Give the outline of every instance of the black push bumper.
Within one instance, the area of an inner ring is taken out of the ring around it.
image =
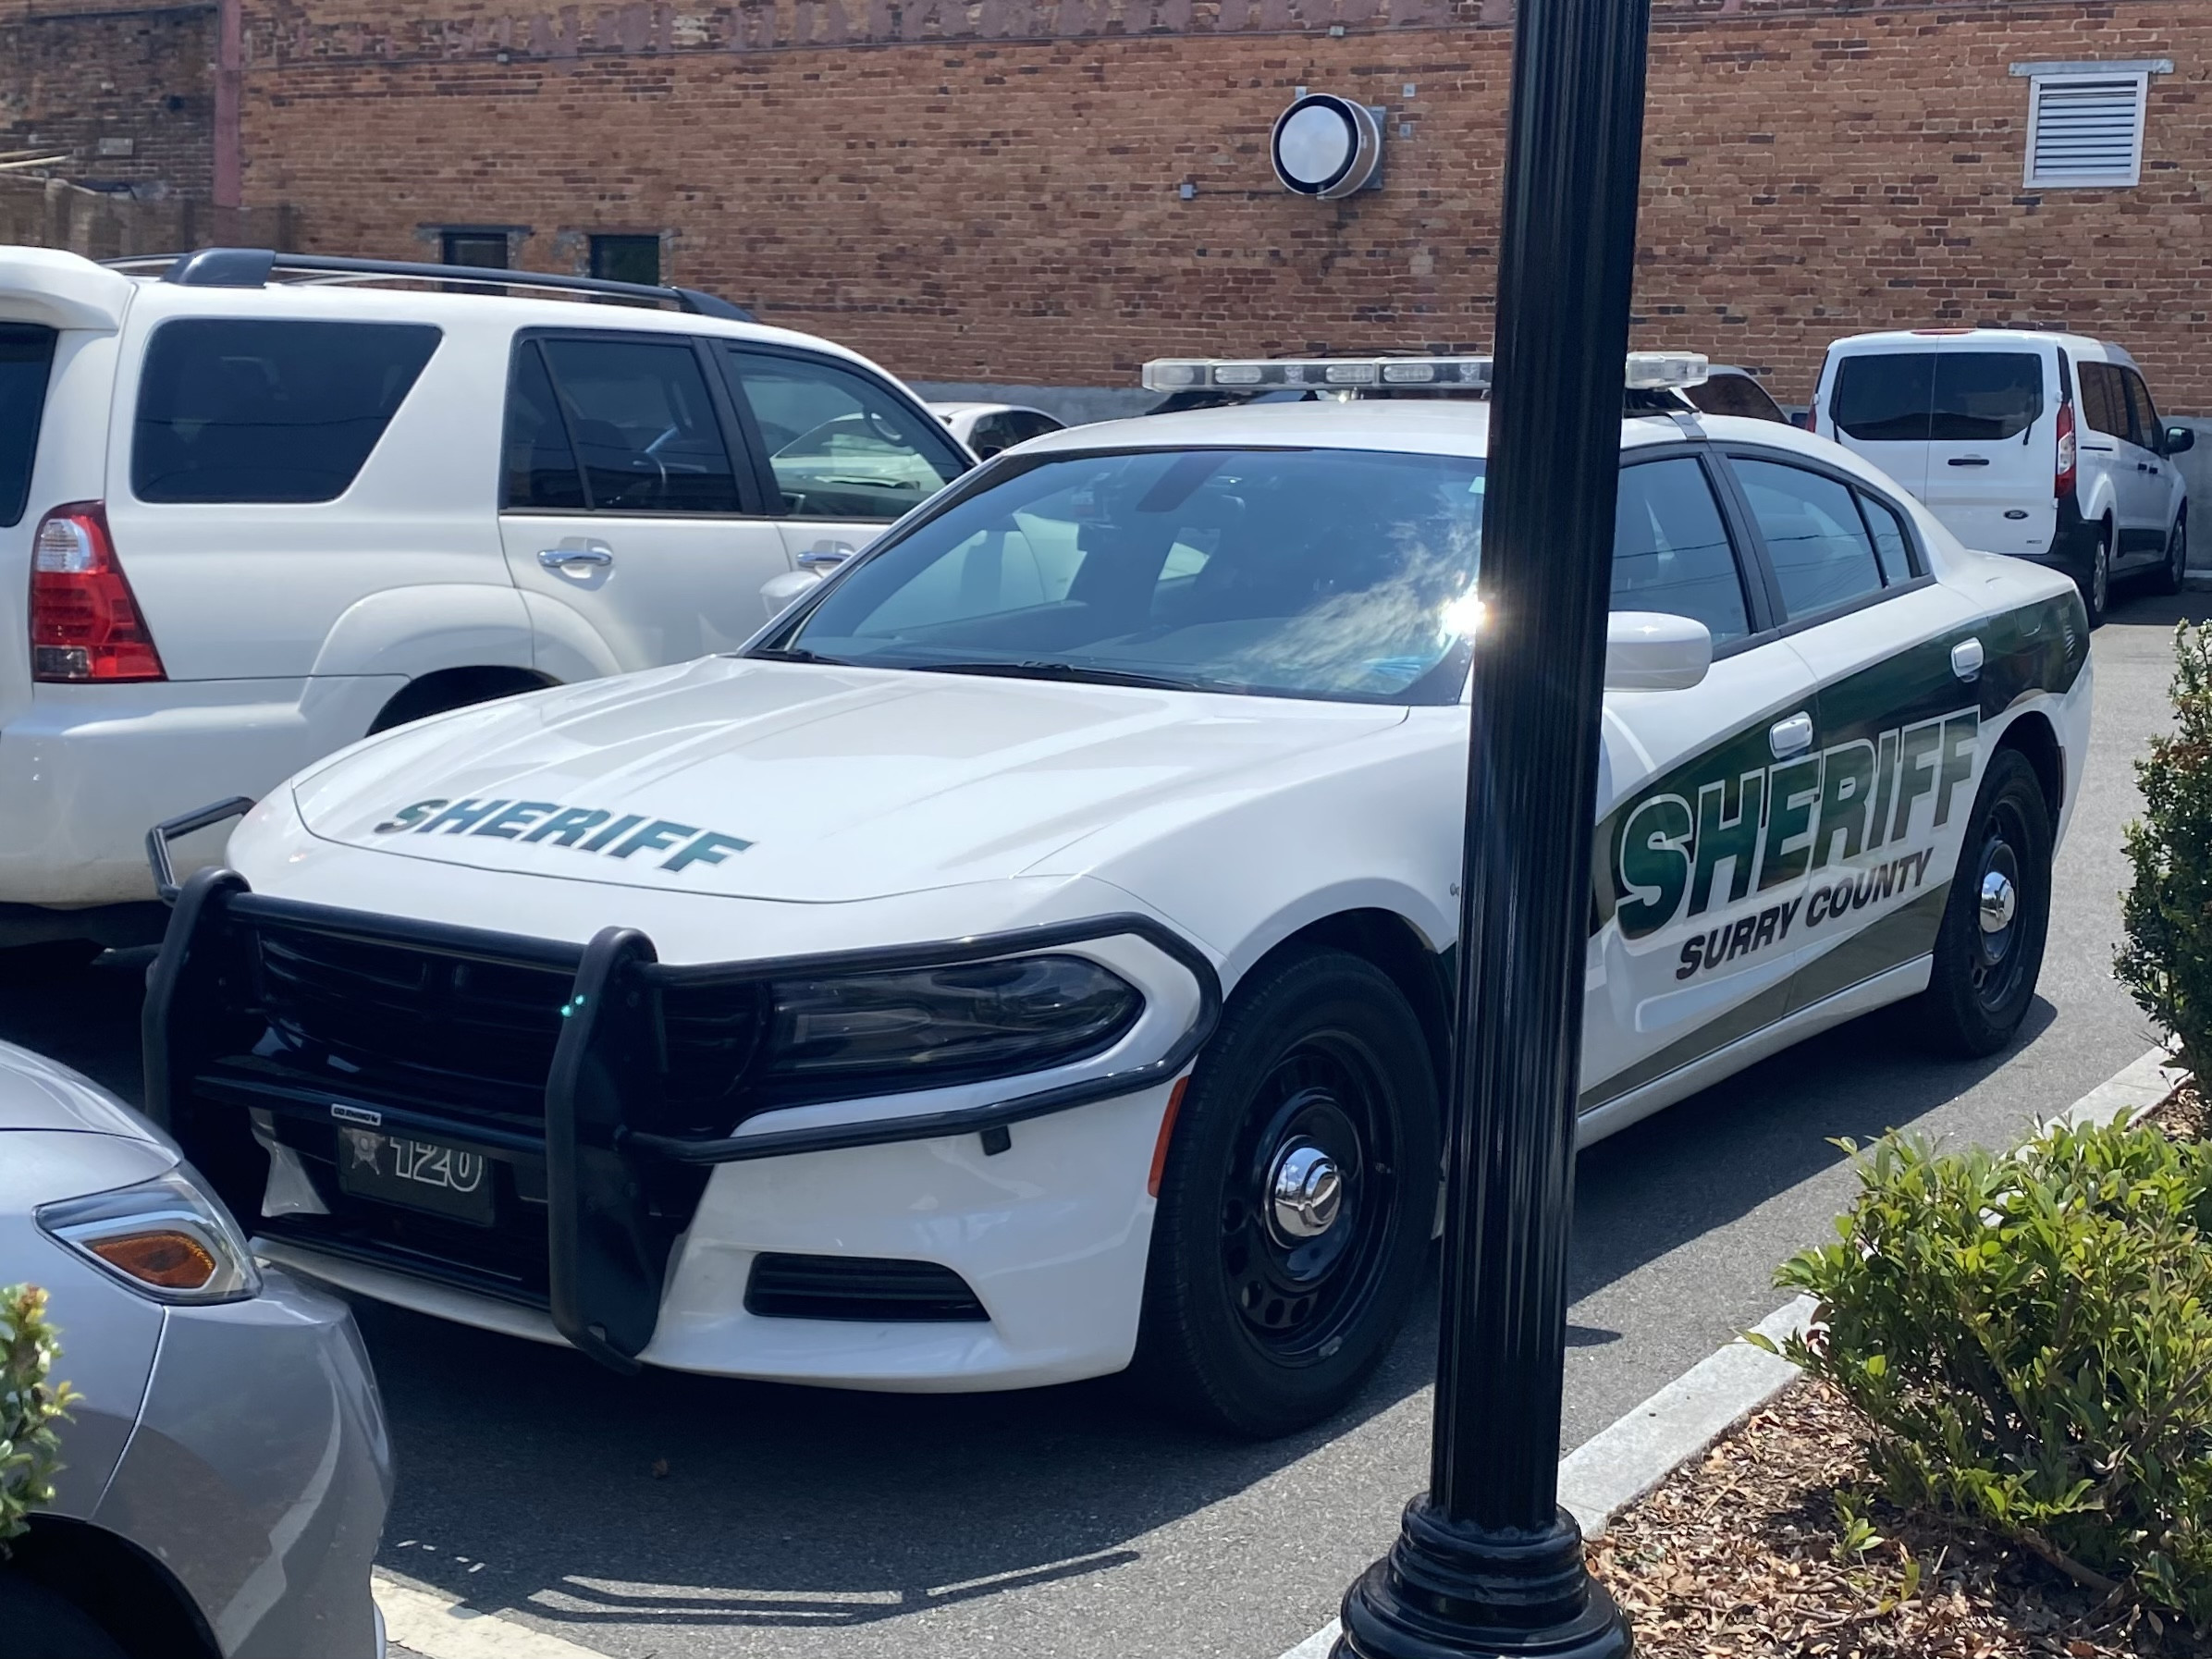
[[[565,1339],[609,1365],[629,1370],[653,1335],[670,1255],[717,1163],[974,1134],[999,1150],[1013,1124],[1170,1081],[1190,1063],[1219,1019],[1222,990],[1212,964],[1186,940],[1150,917],[1125,914],[931,944],[705,965],[661,964],[644,933],[609,927],[583,946],[258,895],[236,871],[208,868],[183,884],[150,983],[143,1021],[146,1105],[253,1232],[546,1309]],[[762,1129],[780,1108],[713,1089],[742,1071],[763,986],[777,978],[948,965],[1126,935],[1145,940],[1190,973],[1198,989],[1198,1013],[1167,1052],[1154,1061],[1045,1089],[1006,1077],[1004,1098],[973,1107],[852,1123]],[[469,1149],[489,1161],[501,1223],[488,1227],[357,1201],[336,1174],[347,1131],[366,1128]],[[276,1147],[288,1150],[313,1189],[264,1211]]]

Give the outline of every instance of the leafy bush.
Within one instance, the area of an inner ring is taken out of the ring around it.
[[[2125,851],[2133,873],[2121,910],[2126,940],[2115,957],[2115,975],[2151,1018],[2179,1040],[2182,1063],[2200,1078],[2212,1064],[2212,630],[2180,625],[2175,632],[2176,669],[2170,689],[2177,724],[2172,735],[2155,737],[2135,770],[2144,800],[2144,816],[2125,831]]]
[[[52,1478],[58,1469],[58,1442],[55,1427],[75,1397],[67,1384],[47,1381],[57,1350],[54,1328],[45,1321],[46,1292],[34,1286],[21,1284],[0,1288],[0,1547],[25,1530],[30,1510],[53,1501]]]
[[[1809,1337],[1788,1343],[1784,1355],[1837,1388],[1870,1427],[1872,1468],[1893,1503],[1949,1512],[1998,1530],[2090,1587],[2127,1593],[2200,1626],[2212,1625],[2212,1144],[2174,1142],[2150,1127],[2058,1125],[2010,1154],[1944,1153],[1891,1136],[1854,1159],[1862,1190],[1838,1225],[1839,1243],[1804,1252],[1783,1266],[1776,1282],[1813,1294],[1821,1307]]]

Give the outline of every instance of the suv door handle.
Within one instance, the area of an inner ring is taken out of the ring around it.
[[[1775,723],[1770,729],[1770,748],[1776,759],[1783,760],[1801,753],[1811,746],[1813,736],[1813,723],[1809,713],[1800,711]]]
[[[1977,677],[1985,664],[1985,649],[1978,637],[1969,637],[1955,645],[1950,651],[1950,664],[1955,676],[1962,682],[1972,682]]]
[[[1986,457],[1954,457],[1948,460],[1947,464],[1953,467],[1983,467],[1991,464]]]
[[[855,548],[849,543],[823,539],[796,556],[794,562],[801,570],[824,570],[840,565],[854,555]]]
[[[536,555],[542,566],[556,570],[573,565],[606,567],[613,565],[614,556],[610,548],[596,545],[581,547],[563,547],[543,549]]]

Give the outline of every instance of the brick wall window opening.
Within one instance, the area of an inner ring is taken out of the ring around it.
[[[657,286],[662,282],[660,240],[657,235],[607,234],[590,237],[590,275],[596,278]]]
[[[507,269],[510,264],[509,237],[502,231],[446,230],[441,235],[441,262],[447,264],[492,269]]]
[[[2033,75],[2030,79],[2030,105],[2025,183],[2030,189],[2134,187],[2140,180],[2149,73],[2137,70],[2131,72],[2069,72]]]

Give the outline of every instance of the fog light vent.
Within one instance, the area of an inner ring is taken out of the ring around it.
[[[744,1301],[746,1310],[759,1317],[868,1321],[936,1322],[987,1321],[989,1316],[967,1284],[955,1272],[938,1264],[916,1260],[771,1253],[756,1257]]]

